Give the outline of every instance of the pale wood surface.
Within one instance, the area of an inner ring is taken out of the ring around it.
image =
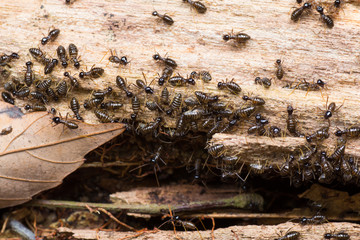
[[[176,60],[179,66],[175,72],[186,75],[195,70],[210,70],[214,80],[208,84],[198,82],[196,87],[179,88],[169,90],[173,94],[180,91],[190,95],[197,89],[218,94],[223,99],[230,100],[236,108],[244,104],[240,97],[216,90],[216,83],[221,80],[234,78],[243,88],[243,92],[262,97],[266,100],[264,115],[270,119],[270,123],[285,129],[286,106],[292,103],[299,121],[300,130],[309,134],[328,123],[322,119],[323,112],[318,109],[325,109],[326,95],[339,106],[345,100],[344,106],[331,118],[331,134],[338,127],[349,126],[357,123],[360,111],[359,58],[360,8],[358,2],[346,2],[335,22],[334,29],[327,29],[319,20],[319,15],[314,11],[295,24],[290,19],[291,8],[296,6],[294,1],[207,1],[208,10],[206,14],[199,14],[181,1],[146,1],[142,0],[124,1],[108,0],[104,1],[86,0],[79,0],[70,6],[65,5],[63,0],[36,1],[15,0],[3,2],[1,8],[0,33],[1,37],[0,52],[17,51],[23,58],[13,65],[12,71],[23,73],[24,62],[31,59],[28,53],[28,48],[38,46],[40,40],[53,25],[62,31],[55,43],[51,43],[42,48],[49,54],[55,57],[55,50],[58,44],[66,46],[71,42],[76,44],[79,48],[84,67],[90,68],[94,64],[104,68],[108,63],[109,49],[116,49],[120,55],[127,55],[131,62],[130,66],[117,68],[112,64],[107,65],[105,76],[98,79],[81,81],[83,89],[103,89],[109,85],[115,87],[115,76],[120,75],[127,78],[129,83],[133,83],[138,78],[142,78],[141,72],[146,73],[149,83],[163,67],[151,58],[154,53],[166,54]],[[286,81],[296,81],[303,78],[311,82],[321,78],[327,83],[327,90],[322,92],[312,92],[294,91],[282,88]],[[254,83],[254,77],[265,76],[274,78],[274,61],[279,58],[283,59],[286,73],[284,81],[274,81],[269,91]],[[225,43],[222,39],[222,34],[231,32],[232,28],[235,32],[243,30],[253,38],[244,46],[234,46],[232,42]],[[169,28],[150,14],[155,9],[161,13],[167,13],[173,17],[175,24]],[[67,106],[72,96],[78,96],[82,101],[89,96],[90,91],[69,92],[66,104],[55,105],[64,113],[70,112]],[[360,156],[360,142],[352,140],[348,144],[346,152]],[[251,124],[245,123],[228,136],[234,141],[233,135],[246,136],[245,129]],[[144,109],[139,119],[153,119],[156,115]],[[330,153],[335,140],[334,135],[323,144]],[[287,139],[283,140],[263,141],[265,145],[285,141],[296,143],[303,140]],[[117,116],[128,117],[132,111],[127,104],[124,111],[118,111]],[[96,122],[93,112],[86,112],[85,116],[86,122]],[[214,141],[222,141],[225,145],[232,144],[223,140],[223,135],[214,136]],[[249,157],[249,161],[269,161],[269,158]],[[59,66],[53,75],[62,78],[63,71]],[[35,70],[42,71],[43,67],[36,63]],[[175,121],[167,119],[167,123],[172,127]],[[250,143],[238,140],[242,147]],[[279,162],[283,158],[279,156],[271,159]],[[157,94],[161,91],[160,87],[154,84]],[[67,68],[72,73],[78,72],[73,68]],[[132,86],[134,92],[141,92]],[[120,99],[126,99],[122,93]]]

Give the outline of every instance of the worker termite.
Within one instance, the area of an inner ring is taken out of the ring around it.
[[[26,70],[25,74],[24,79],[25,84],[29,87],[31,86],[35,78],[35,74],[34,76],[32,69],[33,63],[31,61],[27,61],[29,62],[26,62]]]
[[[0,66],[5,66],[5,65],[9,66],[8,63],[9,63],[13,60],[15,59],[19,59],[21,57],[16,53],[11,53],[10,55],[4,54],[0,56]]]
[[[321,224],[327,222],[327,220],[325,216],[321,215],[316,215],[310,218],[304,217],[300,218],[300,224],[304,225],[309,224]]]
[[[2,97],[2,98],[4,101],[13,105],[15,104],[15,99],[10,95],[11,94],[7,92],[3,92],[1,93]]]
[[[175,111],[176,111],[180,108],[182,101],[182,95],[181,93],[177,93],[174,97],[170,105],[170,109],[166,111],[167,116],[168,115],[170,115]]]
[[[102,91],[94,91],[92,94],[94,98],[102,98],[102,99],[106,96],[111,94],[113,90],[112,87],[109,87],[104,90]]]
[[[193,98],[194,97],[189,97],[185,99],[184,102],[187,106],[192,107],[199,106],[200,104],[198,100]]]
[[[142,134],[144,135],[150,133],[154,133],[155,137],[156,136],[159,134],[156,132],[160,125],[163,120],[163,118],[161,117],[157,117],[155,121],[156,122],[151,122],[142,126],[138,125],[140,126],[136,129],[136,133],[139,135]]]
[[[258,84],[264,86],[265,88],[269,88],[271,85],[271,79],[264,77],[265,78],[256,77],[255,80],[255,84]]]
[[[355,138],[360,137],[360,127],[358,126],[353,126],[348,128],[347,128],[343,130],[337,130],[335,133],[335,135],[339,137],[339,136],[343,136],[343,135],[347,138]]]
[[[99,122],[106,123],[110,123],[119,122],[117,121],[119,120],[115,119],[108,114],[105,110],[96,109],[94,110],[95,116],[101,121]]]
[[[58,101],[59,99],[55,92],[52,88],[47,88],[46,91],[45,91],[48,96],[55,101]]]
[[[126,56],[122,56],[121,58],[117,55],[116,51],[113,52],[114,51],[110,50],[111,56],[109,57],[109,61],[113,63],[117,63],[116,64],[127,66],[126,65],[131,62],[128,61]],[[115,54],[113,53],[115,52]]]
[[[280,137],[282,136],[282,132],[281,128],[280,128],[276,126],[270,126],[267,130],[265,134],[266,136],[271,137]]]
[[[240,43],[244,43],[251,39],[251,38],[248,34],[244,33],[239,33],[235,34],[232,32],[233,33],[223,35],[223,40],[226,41],[233,40],[237,43],[239,44]]]
[[[70,108],[74,113],[77,119],[79,120],[83,120],[84,119],[80,116],[79,112],[80,108],[80,105],[78,101],[75,97],[73,97],[70,102]]]
[[[328,28],[332,28],[334,27],[334,23],[332,19],[329,15],[324,14],[324,10],[323,7],[319,6],[318,5],[316,9],[318,13],[319,12],[321,19],[326,25]]]
[[[187,0],[183,0],[183,2],[187,2],[188,3],[199,13],[205,13],[207,10],[206,6],[202,3],[198,1]]]
[[[56,93],[61,96],[65,96],[66,95],[68,91],[68,87],[66,81],[63,80],[61,81],[57,84],[56,91]]]
[[[218,89],[226,89],[230,91],[231,93],[235,94],[239,94],[241,91],[242,90],[240,86],[235,82],[234,83],[234,79],[233,78],[230,82],[224,81],[220,82],[219,81],[217,85]]]
[[[219,133],[223,133],[227,132],[233,128],[237,123],[237,120],[235,119],[232,120],[227,123],[229,124],[226,124],[223,128],[218,131]]]
[[[50,74],[58,63],[58,60],[57,59],[53,59],[45,65],[44,69],[44,73],[46,74]]]
[[[154,56],[153,54],[153,59],[157,61],[159,60],[163,62],[165,65],[174,69],[177,67],[177,63],[172,59],[168,58],[165,58],[161,57],[157,52]]]
[[[330,184],[334,179],[334,170],[333,166],[330,161],[329,161],[325,151],[322,151],[320,154],[320,160],[321,172],[322,172],[318,179],[319,182],[321,183]]]
[[[151,14],[154,16],[156,16],[163,20],[163,22],[169,25],[172,25],[174,22],[172,18],[166,14],[162,14],[164,15],[157,13],[159,12],[155,11]]]
[[[225,146],[222,144],[213,144],[215,145],[210,145],[206,147],[209,154],[215,158],[217,158],[221,156],[221,155],[225,153]]]
[[[303,79],[303,80],[296,84],[288,84],[283,88],[297,89],[305,91],[319,91],[320,89],[325,87],[325,82],[320,79],[317,80],[316,83],[310,83]]]
[[[22,88],[18,90],[14,90],[12,93],[14,97],[15,96],[18,98],[23,98],[28,97],[30,93],[30,89],[27,87],[22,87]]]
[[[279,238],[275,239],[276,240],[297,240],[299,238],[300,234],[300,233],[296,231],[292,231],[285,234],[285,235]]]
[[[206,93],[199,91],[195,91],[195,95],[200,103],[203,104],[205,104],[218,101],[219,97],[217,96],[211,96]]]
[[[116,110],[122,107],[123,105],[122,103],[114,101],[108,101],[110,102],[101,103],[100,108],[110,110]]]
[[[41,43],[43,45],[47,44],[50,40],[51,42],[53,41],[57,38],[60,32],[60,30],[58,29],[54,29],[50,31],[46,37],[42,38]]]
[[[162,104],[167,105],[170,103],[169,98],[170,94],[167,88],[165,86],[162,91],[160,96],[160,100]]]
[[[70,60],[74,63],[74,68],[75,66],[78,70],[80,66],[80,63],[78,59],[78,50],[76,46],[76,45],[71,43],[68,48]]]
[[[212,80],[212,76],[211,75],[208,71],[201,71],[198,73],[195,71],[193,71],[190,75],[190,77],[195,79],[199,79],[205,82],[210,82]]]
[[[13,129],[12,126],[8,126],[10,127],[7,127],[3,129],[0,131],[0,135],[5,136],[3,135],[7,135],[11,133]]]
[[[211,138],[215,133],[218,133],[219,129],[222,127],[223,121],[222,117],[216,117],[216,119],[215,123],[207,133],[206,136],[207,134],[207,138]]]
[[[353,170],[351,165],[350,165],[349,161],[342,156],[340,164],[340,170],[342,178],[342,179],[345,183],[351,181],[351,180],[353,177],[352,170]]]
[[[203,109],[192,109],[194,110],[189,110],[183,113],[184,120],[187,121],[194,121],[198,120],[202,117],[205,112]]]
[[[195,80],[192,78],[187,78],[189,79],[183,78],[183,77],[179,75],[180,76],[175,76],[170,78],[168,81],[172,86],[183,86],[187,84],[194,85],[196,84]]]
[[[64,76],[68,78],[70,81],[71,86],[75,88],[79,88],[80,84],[79,86],[79,82],[75,77],[71,76],[69,72],[64,72]]]
[[[350,239],[350,235],[344,232],[340,232],[338,233],[325,233],[324,236],[325,239],[330,239],[332,238],[338,240],[346,240]]]
[[[328,134],[329,129],[328,125],[327,127],[322,127],[322,128],[318,130],[314,133],[306,137],[307,142],[319,141],[329,138],[329,132]]]
[[[59,117],[54,117],[52,120],[56,125],[61,123],[62,124],[70,129],[77,129],[78,127],[79,126],[75,123],[67,120],[64,120]]]
[[[36,84],[36,88],[37,88],[43,91],[47,91],[45,90],[47,89],[51,86],[52,82],[52,80],[50,79],[46,79],[42,81],[40,81]]]
[[[154,92],[154,90],[149,86],[147,86],[145,74],[144,76],[144,73],[142,73],[145,80],[145,83],[143,80],[139,79],[136,80],[136,86],[139,88],[144,89],[144,91],[148,94],[153,94]],[[151,86],[152,81],[150,84]]]
[[[120,76],[117,76],[116,79],[116,84],[119,88],[125,92],[127,97],[132,97],[133,95],[133,93],[128,90],[126,85],[126,81]]]
[[[68,59],[65,48],[61,45],[59,45],[57,49],[57,54],[60,61],[63,67],[66,68],[68,66],[67,59]]]
[[[132,109],[134,114],[137,115],[139,113],[140,109],[140,102],[139,98],[135,95],[134,95],[131,100]]]
[[[37,111],[47,111],[47,110],[46,106],[41,104],[37,104],[31,105],[28,104],[24,106],[24,109],[28,111],[28,110]]]
[[[158,80],[158,84],[161,86],[167,81],[168,81],[173,73],[173,68],[171,67],[165,67],[163,70],[162,74],[159,78]]]
[[[45,65],[47,65],[50,61],[51,63],[51,59],[47,58],[46,57],[44,53],[38,48],[30,48],[29,51],[32,56],[39,62]]]
[[[328,118],[332,117],[333,112],[335,112],[339,110],[343,105],[343,104],[337,108],[336,109],[336,104],[333,102],[332,102],[328,105],[327,106],[328,101],[328,97],[326,103],[326,108],[327,110],[324,115],[325,120],[326,119],[330,119]]]
[[[282,79],[284,75],[284,71],[282,66],[282,62],[281,59],[277,59],[275,63],[276,69],[275,73],[276,77],[280,80]]]
[[[299,20],[302,15],[303,15],[304,11],[308,11],[310,8],[311,10],[312,4],[308,2],[305,2],[307,3],[303,3],[305,4],[299,8],[296,9],[292,12],[291,16],[291,20],[295,22]]]
[[[94,99],[85,100],[84,104],[83,105],[85,109],[89,110],[93,108],[95,108],[100,105],[103,101],[105,99],[101,98],[92,98]]]
[[[261,98],[257,97],[250,97],[246,95],[245,95],[241,98],[246,101],[251,101],[252,105],[255,106],[260,106],[265,104],[265,100]]]
[[[344,156],[346,145],[346,139],[341,139],[339,140],[338,141],[338,142],[337,146],[334,151],[329,157],[332,161],[334,161],[338,160]]]
[[[293,114],[293,110],[294,110],[292,106],[290,104],[287,108],[288,116],[286,121],[287,123],[287,128],[291,135],[295,136],[296,137],[301,137],[302,135],[296,129],[297,125],[297,121]]]
[[[30,93],[30,94],[34,100],[35,99],[42,101],[45,104],[49,103],[48,102],[48,100],[44,94],[38,91],[34,91]]]
[[[98,78],[102,76],[104,72],[104,68],[94,67],[95,66],[91,67],[90,71],[86,72],[82,71],[79,73],[79,77],[82,78],[88,77],[91,78]]]
[[[234,115],[234,119],[235,118],[239,120],[240,119],[244,119],[249,117],[254,113],[256,109],[255,106],[249,106],[247,107],[241,108],[235,111]]]

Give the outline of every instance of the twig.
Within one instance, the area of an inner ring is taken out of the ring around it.
[[[98,208],[98,210],[106,214],[112,219],[119,224],[131,230],[136,232],[137,230],[134,228],[120,221],[116,218],[109,212],[103,208]]]

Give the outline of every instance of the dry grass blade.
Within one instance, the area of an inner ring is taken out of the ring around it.
[[[55,187],[61,183],[63,178],[78,168],[84,161],[83,156],[90,151],[123,132],[124,128],[122,124],[111,124],[91,125],[83,123],[78,123],[79,129],[68,129],[60,125],[56,126],[52,125],[52,115],[44,112],[37,112],[25,115],[16,107],[0,102],[0,129],[4,129],[11,126],[13,131],[8,134],[0,136],[0,175],[0,208],[17,205],[30,200],[32,196],[44,190]]]

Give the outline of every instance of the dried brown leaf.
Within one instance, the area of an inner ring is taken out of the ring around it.
[[[61,124],[55,126],[52,122],[53,115],[45,112],[36,112],[25,115],[15,106],[0,102],[0,131],[11,126],[12,130],[8,135],[0,135],[0,208],[12,206],[23,203],[31,199],[31,197],[40,192],[54,187],[60,184],[65,176],[76,170],[83,163],[85,154],[116,136],[120,135],[124,130],[124,125],[115,123],[94,125],[78,122],[79,129],[69,129]]]

